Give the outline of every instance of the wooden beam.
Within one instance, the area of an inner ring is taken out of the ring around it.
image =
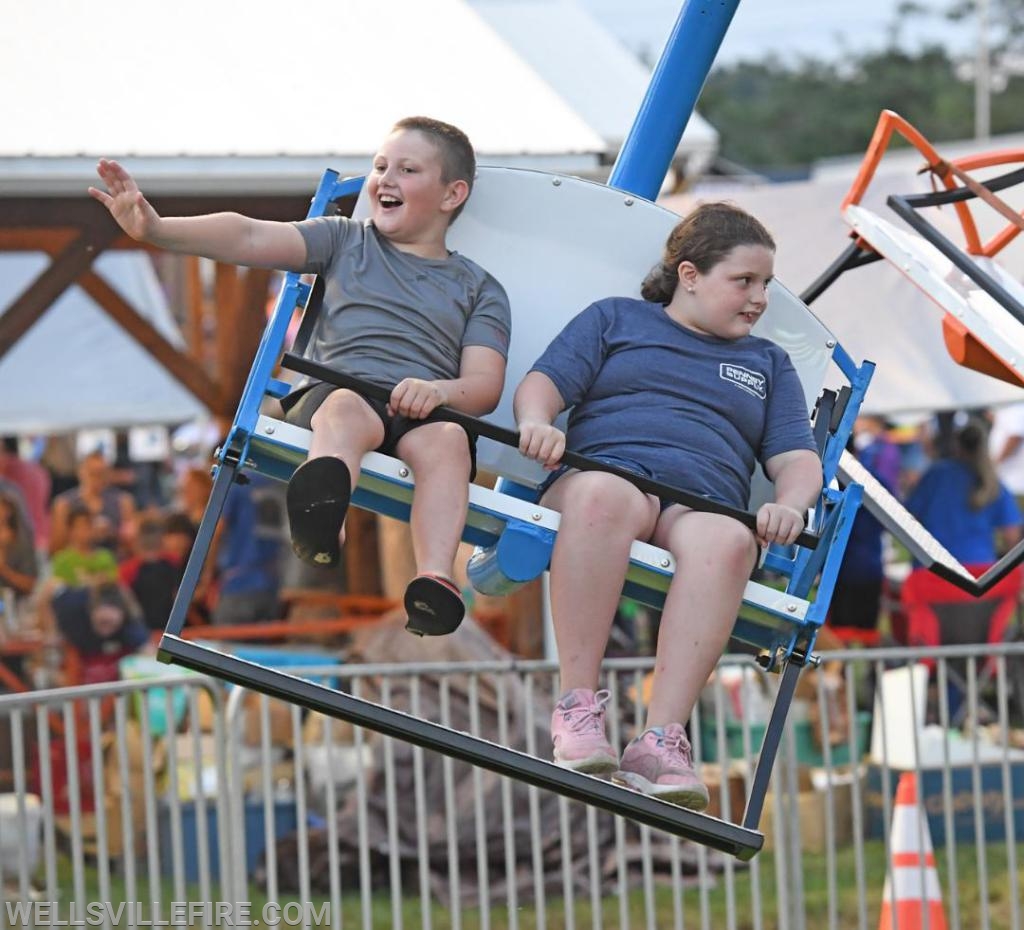
[[[30,251],[45,252],[51,255],[62,251],[79,235],[80,230],[73,228],[52,228],[0,227],[0,251]]]
[[[199,264],[201,260],[195,256],[184,256],[184,282],[183,293],[186,311],[186,324],[185,331],[186,341],[193,356],[205,365],[207,361],[205,354],[204,316],[205,302]]]
[[[119,232],[119,228],[111,221],[98,226],[84,228],[77,238],[62,250],[53,261],[8,307],[0,318],[0,360],[11,348],[82,273],[88,269],[96,257]]]
[[[269,270],[251,268],[246,270],[241,287],[237,290],[238,311],[228,366],[221,376],[221,383],[227,405],[232,408],[237,407],[267,323],[267,307],[269,284],[273,273]]]
[[[177,380],[210,410],[216,413],[220,400],[220,392],[217,386],[196,361],[175,347],[147,320],[143,317],[100,276],[91,271],[82,276],[80,285],[112,318],[148,352]]]
[[[349,509],[346,519],[346,540],[343,552],[345,560],[346,589],[348,594],[375,595],[383,594],[378,536],[379,520],[378,516],[372,512],[353,507]]]
[[[218,414],[230,421],[234,412],[226,395],[226,387],[229,382],[233,358],[233,346],[239,326],[239,295],[241,291],[239,278],[241,270],[238,266],[218,263],[215,268],[213,303],[214,321],[214,337],[215,369],[222,393]]]

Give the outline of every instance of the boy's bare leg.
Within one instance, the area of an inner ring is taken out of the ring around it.
[[[543,504],[561,512],[560,526],[552,558],[550,578],[551,606],[560,666],[561,690],[563,694],[575,688],[595,689],[611,628],[627,572],[630,547],[635,539],[648,539],[658,516],[658,502],[618,477],[597,472],[572,472],[558,480],[544,497]]]
[[[436,422],[423,425],[403,435],[395,447],[398,455],[413,470],[415,482],[410,524],[414,555],[418,572],[439,574],[451,579],[456,552],[461,539],[467,513],[470,473],[472,465],[466,432],[453,423]]]
[[[739,522],[724,516],[688,510],[677,506],[669,509],[661,517],[651,542],[670,550],[676,561],[676,570],[663,608],[650,700],[647,711],[647,727],[686,722],[700,694],[725,647],[734,625],[744,589],[757,558],[757,543],[751,531]]]
[[[358,394],[345,389],[340,389],[330,393],[311,418],[312,435],[309,451],[309,459],[327,456],[339,457],[349,469],[353,489],[358,481],[363,456],[380,445],[384,438],[384,426],[380,418]],[[340,542],[344,544],[344,526],[339,535]]]

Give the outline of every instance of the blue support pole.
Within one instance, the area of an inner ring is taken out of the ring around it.
[[[655,200],[722,41],[740,0],[686,0],[653,74],[643,101],[610,175],[608,185],[650,200]]]

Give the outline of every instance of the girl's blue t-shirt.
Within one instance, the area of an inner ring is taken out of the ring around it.
[[[965,463],[951,459],[937,461],[923,474],[908,499],[906,508],[963,565],[986,565],[996,561],[995,534],[997,530],[1018,526],[1021,521],[1020,509],[1010,492],[1001,484],[997,498],[979,510],[971,509],[969,502],[975,483],[974,475]]]
[[[671,486],[739,508],[747,507],[754,466],[782,453],[799,449],[816,450],[802,386],[787,353],[773,342],[753,335],[730,341],[688,330],[670,318],[662,304],[615,296],[594,303],[569,322],[532,368],[551,378],[567,407],[572,407],[567,434],[568,449],[590,457],[606,458]]]

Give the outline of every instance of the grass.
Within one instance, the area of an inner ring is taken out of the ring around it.
[[[756,859],[759,876],[756,892],[751,867],[734,867],[731,877],[719,872],[703,887],[688,878],[680,895],[675,893],[668,875],[655,877],[651,914],[647,913],[648,901],[642,888],[635,887],[621,900],[613,886],[602,900],[600,922],[595,924],[588,893],[570,901],[550,895],[540,916],[532,902],[520,904],[513,917],[504,903],[492,903],[488,921],[477,908],[464,908],[455,916],[439,903],[431,903],[431,926],[437,930],[459,927],[465,929],[566,930],[570,927],[674,927],[677,903],[681,906],[684,927],[734,927],[738,930],[774,930],[791,924],[781,915],[775,856],[769,849]],[[836,852],[831,893],[828,878],[828,864],[824,855],[804,854],[802,863],[803,905],[807,926],[859,927],[862,912],[865,928],[877,927],[885,872],[885,847],[880,840],[863,844],[865,897],[861,903],[853,847]],[[979,851],[967,844],[957,847],[957,897],[961,928],[982,926],[983,907],[987,909],[990,930],[1013,930],[1012,891],[1006,843],[984,847],[988,886],[979,885]],[[388,893],[375,893],[369,901],[369,926],[419,928],[424,924],[419,896],[407,896],[395,904]],[[362,927],[365,919],[357,890],[343,895],[341,927]],[[58,877],[60,901],[67,902],[74,897],[71,861],[61,858]],[[947,917],[953,899],[944,849],[935,854]],[[85,873],[86,898],[98,901],[98,872],[90,865]],[[1016,848],[1017,895],[1024,889],[1024,844]],[[250,915],[259,920],[268,898],[252,888]],[[315,896],[311,903],[325,918],[320,926],[332,927],[332,915],[323,896]],[[122,877],[113,877],[110,898],[117,903],[127,895]],[[166,902],[179,899],[170,881],[163,881],[160,898]],[[794,898],[792,875],[782,881],[785,896]],[[134,897],[149,900],[148,886],[142,881]],[[189,886],[185,900],[199,900],[199,886]],[[761,920],[756,922],[753,903],[759,896]],[[212,902],[220,900],[216,885],[209,891]],[[791,914],[799,907],[799,901],[790,900],[787,906]],[[283,895],[277,901],[282,905],[298,898]],[[16,900],[9,887],[4,900]],[[294,917],[299,911],[291,907],[287,913]],[[128,926],[127,919],[114,926]]]

